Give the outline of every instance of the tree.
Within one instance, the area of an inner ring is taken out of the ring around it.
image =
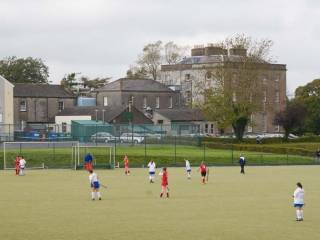
[[[175,64],[181,60],[186,50],[186,47],[181,47],[171,41],[163,45],[162,41],[158,41],[156,42],[147,44],[143,49],[142,55],[139,55],[138,59],[135,65],[130,67],[130,68],[127,72],[127,77],[132,78],[150,78],[154,80],[158,78],[160,70],[161,64]]]
[[[311,82],[303,86],[298,87],[295,92],[295,99],[305,105],[307,109],[308,114],[307,114],[305,122],[305,131],[313,133],[319,136],[320,132],[320,83],[320,79],[316,79]]]
[[[187,47],[183,47],[179,46],[172,41],[168,42],[164,45],[164,57],[165,63],[171,65],[171,64],[175,64],[181,61],[185,54],[187,49]]]
[[[88,77],[82,76],[81,78],[81,82],[84,87],[85,88],[89,88],[90,90],[94,90],[102,87],[108,83],[110,79],[110,77],[100,78],[89,79]]]
[[[81,74],[80,73],[76,73],[74,72],[72,73],[66,74],[63,78],[60,83],[63,87],[70,90],[74,90],[75,86],[77,86],[78,85],[77,80],[77,75]]]
[[[279,125],[282,126],[285,131],[285,136],[283,137],[287,140],[290,133],[303,127],[304,121],[307,114],[307,110],[305,106],[299,102],[294,100],[287,102],[287,106],[286,109],[276,114],[274,121],[274,123]]]
[[[42,59],[29,57],[27,58],[18,58],[15,56],[5,58],[0,61],[0,75],[1,75],[8,80],[13,83],[48,83],[48,79],[49,75],[48,68],[44,63]]]
[[[226,49],[240,49],[247,53],[239,56],[236,59],[226,58],[216,65],[215,69],[212,73],[214,81],[213,87],[208,84],[206,78],[195,87],[200,89],[200,93],[203,98],[198,99],[196,105],[202,109],[207,119],[207,120],[216,122],[220,130],[232,126],[237,139],[242,140],[246,126],[250,123],[252,114],[260,111],[262,107],[263,90],[260,77],[264,68],[263,65],[268,63],[268,54],[272,45],[271,40],[252,41],[252,39],[243,35],[237,35],[234,37],[228,38],[216,46]]]
[[[78,76],[82,73],[77,73],[73,72],[73,73],[66,74],[61,81],[61,85],[65,88],[70,90],[71,91],[76,94],[80,94],[80,89],[83,93],[87,93],[91,91],[99,88],[107,84],[110,79],[110,77],[98,78],[90,79],[89,77],[85,76]]]

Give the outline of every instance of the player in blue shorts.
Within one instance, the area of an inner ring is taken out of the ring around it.
[[[303,221],[303,215],[304,197],[304,190],[301,183],[299,182],[295,185],[297,185],[297,187],[293,194],[294,204],[293,202],[295,209],[296,207],[296,221]]]
[[[149,172],[149,179],[150,183],[154,183],[156,165],[154,161],[151,160],[148,164]]]
[[[94,172],[92,171],[94,170],[89,170],[89,177],[90,185],[92,189],[91,196],[92,200],[95,200],[96,198],[97,197],[100,201],[101,199],[101,195],[99,190],[100,186],[100,185],[97,174]]]

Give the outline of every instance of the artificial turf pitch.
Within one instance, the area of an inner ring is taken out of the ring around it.
[[[171,239],[177,240],[182,239],[230,239],[245,240],[308,239],[313,240],[320,239],[319,225],[320,221],[320,195],[319,166],[278,166],[276,167],[248,167],[245,175],[240,175],[238,167],[222,167],[210,168],[209,184],[201,185],[199,174],[193,169],[192,180],[187,180],[183,168],[169,168],[170,199],[159,199],[160,181],[158,174],[154,185],[148,182],[147,169],[132,169],[132,176],[125,176],[123,169],[97,171],[102,183],[108,185],[108,189],[102,189],[103,201],[91,201],[88,174],[84,171],[60,170],[28,170],[26,176],[16,177],[12,171],[0,171],[1,192],[0,197],[0,239],[6,240],[65,239],[138,239],[142,240]],[[295,212],[292,206],[292,195],[297,181],[301,181],[306,191],[305,222],[295,222]]]

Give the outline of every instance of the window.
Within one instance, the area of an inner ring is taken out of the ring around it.
[[[192,101],[192,95],[191,91],[186,91],[186,101],[187,103],[191,103]]]
[[[280,126],[279,125],[275,125],[275,132],[280,132]]]
[[[208,133],[208,124],[205,124],[205,133]]]
[[[233,102],[236,102],[237,98],[236,100],[236,93],[234,91],[232,97]]]
[[[190,80],[191,76],[190,74],[185,74],[185,80]]]
[[[27,111],[27,105],[26,100],[21,100],[20,103],[20,111],[24,112]]]
[[[159,124],[163,124],[163,120],[158,120],[157,123]]]
[[[278,103],[280,102],[280,96],[279,91],[276,91],[275,94],[275,102]]]
[[[210,133],[213,134],[214,132],[214,124],[211,124]]]
[[[108,97],[104,97],[103,100],[103,106],[108,106]]]
[[[160,97],[157,96],[156,99],[156,108],[160,108]]]
[[[64,108],[64,102],[63,101],[59,101],[58,104],[58,109],[60,113]]]
[[[169,107],[167,108],[172,108],[173,106],[173,99],[171,95],[169,98]]]
[[[143,108],[147,108],[147,98],[145,95],[143,98]]]
[[[267,76],[265,74],[262,78],[262,81],[263,85],[267,85]]]

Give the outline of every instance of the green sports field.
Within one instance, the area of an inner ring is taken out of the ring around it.
[[[186,180],[183,168],[169,168],[169,185],[171,193],[171,199],[159,199],[160,184],[158,175],[155,184],[148,183],[147,169],[132,169],[132,176],[124,176],[123,169],[109,170],[98,170],[101,181],[109,186],[108,190],[102,189],[103,201],[91,201],[88,174],[84,171],[60,170],[38,170],[28,171],[26,176],[20,177],[15,176],[13,171],[0,171],[1,194],[0,199],[0,239],[8,240],[65,239],[139,239],[143,240],[172,239],[203,239],[268,240],[288,239],[292,240],[305,239],[315,240],[320,238],[319,224],[320,220],[320,195],[319,166],[280,166],[276,167],[248,167],[246,175],[240,175],[238,167],[222,167],[210,168],[209,184],[204,185],[200,184],[200,178],[194,168],[192,180]],[[296,181],[301,181],[306,192],[305,222],[296,222],[291,196],[294,190]]]

